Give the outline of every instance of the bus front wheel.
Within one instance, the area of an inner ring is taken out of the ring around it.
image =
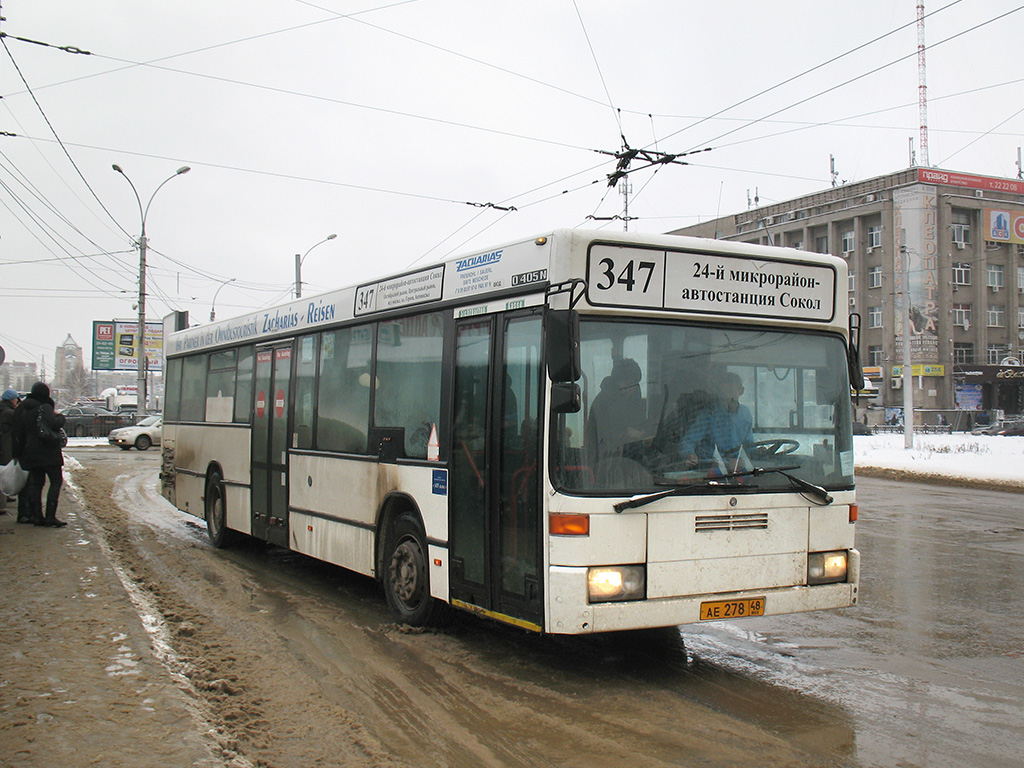
[[[218,548],[227,547],[231,542],[231,536],[226,524],[226,504],[225,493],[221,475],[217,472],[212,472],[207,482],[205,498],[205,516],[209,537],[213,545]]]
[[[392,612],[399,621],[410,626],[439,626],[445,623],[448,613],[448,606],[430,595],[428,556],[426,538],[419,520],[412,514],[407,512],[398,516],[390,527],[384,559],[384,584],[387,602]]]

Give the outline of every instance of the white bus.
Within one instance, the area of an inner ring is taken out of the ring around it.
[[[846,311],[846,264],[838,258],[794,250],[679,237],[564,230],[225,321],[165,333],[166,375],[162,483],[164,495],[180,509],[206,519],[210,538],[219,547],[242,533],[379,579],[395,617],[414,626],[440,623],[454,607],[544,633],[581,634],[852,606],[858,599],[859,555],[854,546],[856,516],[850,393],[857,378],[856,330]]]

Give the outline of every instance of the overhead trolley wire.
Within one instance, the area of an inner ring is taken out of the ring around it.
[[[874,68],[868,71],[825,89],[782,108],[775,110],[762,117],[751,121],[746,125],[731,130],[717,136],[704,143],[716,142],[745,128],[755,124],[767,118],[773,117],[784,112],[808,102],[814,99],[844,87],[852,83],[879,72],[898,63],[917,56],[919,51],[915,50],[905,55],[899,57],[887,63]],[[983,27],[1005,18],[1024,9],[1023,5],[961,31],[941,40],[926,46],[926,50],[931,50],[953,40],[975,31]],[[688,127],[679,130],[664,138],[670,138],[679,134],[688,129]],[[954,2],[935,12],[937,13],[963,0],[954,0]],[[805,72],[779,84],[780,85],[790,82],[806,73]],[[765,93],[779,86],[774,86],[761,93]],[[744,103],[751,99],[746,99],[734,106]],[[727,111],[730,107],[722,111]]]
[[[60,147],[76,172],[101,208],[122,231],[126,235],[130,237],[129,233],[123,229],[101,200],[73,159],[31,88],[7,45],[5,37],[0,37],[0,40],[23,84]]]

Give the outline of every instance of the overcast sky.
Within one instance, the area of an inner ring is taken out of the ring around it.
[[[630,230],[658,233],[746,209],[756,192],[762,205],[828,188],[832,154],[840,184],[907,168],[919,132],[916,1],[908,0],[730,2],[542,0],[496,3],[473,0],[179,0],[173,3],[131,0],[2,0],[0,77],[0,340],[9,360],[42,361],[52,376],[54,348],[70,334],[90,355],[92,321],[136,317],[141,216],[132,188],[111,166],[120,164],[146,204],[155,189],[184,164],[192,171],[169,181],[153,199],[146,222],[149,250],[147,317],[154,319],[180,308],[207,322],[215,294],[218,319],[285,301],[294,287],[294,256],[316,246],[303,263],[304,296],[561,227],[623,228],[622,222],[588,218],[622,216],[622,194],[605,183],[624,135],[630,145],[674,154],[711,147],[679,164],[631,174]],[[927,0],[929,164],[961,172],[1014,178],[1024,133],[1024,8],[1018,0]]]

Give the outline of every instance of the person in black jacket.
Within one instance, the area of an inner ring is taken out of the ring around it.
[[[32,523],[38,526],[61,527],[67,524],[57,518],[56,513],[62,481],[63,457],[60,442],[46,442],[40,434],[39,422],[44,421],[55,433],[64,427],[65,417],[57,413],[47,385],[38,381],[15,411],[13,434],[13,452],[23,468],[29,472],[29,480],[23,493],[28,495],[28,509]],[[42,503],[42,491],[47,478],[49,482],[44,517]]]
[[[7,389],[0,397],[0,465],[7,465],[13,459],[13,438],[12,434],[14,413],[20,401],[20,394],[15,389]],[[7,513],[7,496],[0,491],[0,516]]]

